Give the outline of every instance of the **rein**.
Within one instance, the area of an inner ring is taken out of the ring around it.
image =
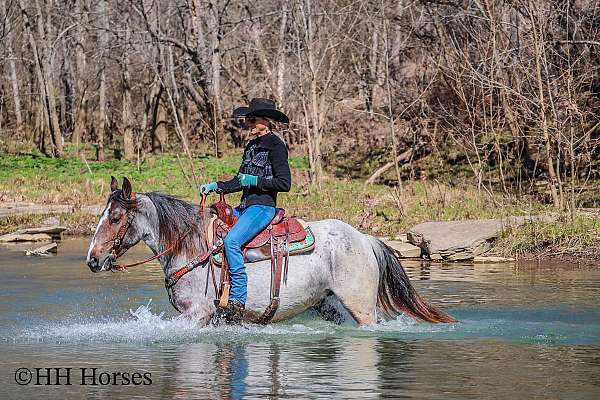
[[[135,216],[133,211],[127,210],[127,221],[119,230],[113,242],[113,245],[111,251],[114,260],[116,260],[125,253],[127,249],[123,251],[120,247],[128,230],[132,223]],[[172,251],[176,247],[179,242],[187,237],[191,231],[190,227],[183,236],[179,237],[178,241],[177,241],[161,252],[144,260],[126,264],[116,264],[111,267],[114,269],[125,271],[131,267],[142,265],[157,259]],[[131,196],[132,201],[136,198],[136,193],[132,191]],[[205,195],[203,195],[202,204],[204,204],[204,199]]]

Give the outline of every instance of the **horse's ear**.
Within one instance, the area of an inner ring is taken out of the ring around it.
[[[119,189],[118,187],[118,183],[117,179],[113,176],[111,176],[111,183],[110,188],[112,193],[113,192]]]
[[[125,177],[123,178],[122,189],[124,198],[129,199],[131,198],[132,188],[130,181]]]

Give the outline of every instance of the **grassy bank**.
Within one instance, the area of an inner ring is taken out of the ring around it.
[[[600,264],[600,216],[579,215],[573,219],[563,215],[553,222],[539,222],[531,223],[518,227],[511,228],[505,231],[496,242],[494,251],[500,255],[513,256],[529,259],[551,259]]]
[[[405,182],[402,190],[381,185],[366,186],[362,181],[327,178],[319,191],[308,184],[308,165],[305,159],[292,157],[290,162],[293,170],[293,190],[280,196],[280,205],[293,214],[306,217],[310,220],[332,218],[341,219],[365,232],[393,237],[424,221],[506,217],[510,215],[533,215],[551,213],[550,207],[535,202],[477,190],[467,185],[450,186],[436,181],[417,181]],[[228,177],[236,173],[241,154],[235,153],[219,160],[209,157],[193,158],[194,175],[187,159],[170,155],[148,157],[139,165],[125,161],[113,160],[101,163],[85,161],[79,158],[56,159],[32,155],[20,156],[3,154],[0,158],[0,199],[6,201],[28,201],[45,204],[91,205],[104,203],[109,193],[110,176],[127,177],[131,180],[135,191],[160,191],[172,194],[193,202],[200,201],[194,184]],[[558,246],[583,247],[598,240],[600,225],[597,219],[581,217],[573,222],[563,219],[547,226],[535,224],[506,232],[497,246],[497,252],[507,255],[517,255],[532,252],[548,243]],[[75,233],[87,233],[96,226],[96,217],[76,213],[61,216],[63,222],[73,227]],[[44,216],[23,216],[0,220],[0,231],[5,232],[24,225],[38,223]],[[236,204],[239,194],[229,196],[230,203]]]

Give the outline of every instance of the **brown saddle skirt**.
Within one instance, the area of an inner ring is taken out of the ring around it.
[[[288,255],[293,255],[309,253],[314,249],[314,236],[304,220],[294,217],[285,217],[284,209],[278,209],[277,213],[268,227],[261,232],[245,245],[242,252],[246,263],[251,263],[270,259],[273,255],[273,242],[278,240],[283,242],[286,246]],[[213,230],[216,241],[222,241],[233,226],[237,222],[237,218],[232,215],[225,220],[221,219],[217,217],[213,222],[214,226]],[[221,259],[220,254],[216,254],[213,259],[217,264],[221,264]],[[233,222],[233,224],[226,223]]]

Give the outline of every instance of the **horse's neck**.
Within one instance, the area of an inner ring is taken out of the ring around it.
[[[200,254],[203,250],[201,245],[205,239],[203,236],[205,230],[203,226],[199,232],[188,232],[184,240],[191,240],[195,243],[197,243],[197,254],[194,254],[189,257],[184,253],[176,255],[169,254],[170,252],[159,258],[160,263],[166,276],[170,276],[172,273],[186,265],[189,260]],[[147,226],[149,230],[148,234],[144,237],[143,241],[152,251],[155,255],[165,250],[168,246],[161,241],[160,234],[159,220],[154,207],[152,207],[152,212],[148,213],[148,221]],[[182,236],[186,233],[182,232]]]

